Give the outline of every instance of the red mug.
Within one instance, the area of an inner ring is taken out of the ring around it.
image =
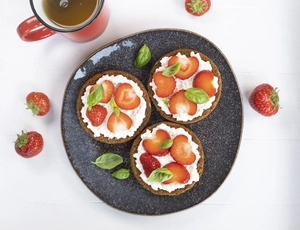
[[[96,7],[93,12],[88,19],[81,23],[76,25],[68,26],[62,26],[55,23],[47,17],[43,5],[42,0],[30,0],[30,5],[34,14],[34,15],[23,21],[17,28],[17,32],[21,39],[27,42],[31,42],[40,40],[51,36],[55,34],[60,34],[72,41],[77,42],[85,42],[90,41],[100,36],[105,30],[107,26],[109,19],[109,10],[107,6],[105,0],[97,0]],[[61,3],[68,3],[68,0],[54,0]],[[90,1],[88,0],[80,0],[83,1]]]

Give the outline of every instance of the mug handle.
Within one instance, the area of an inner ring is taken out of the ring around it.
[[[35,16],[32,16],[22,22],[17,28],[17,32],[21,39],[27,42],[31,42],[36,41],[43,39],[44,39],[55,34],[56,32],[44,26]]]

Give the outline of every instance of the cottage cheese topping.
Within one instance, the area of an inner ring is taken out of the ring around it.
[[[156,92],[156,88],[157,88],[154,82],[154,80],[153,79],[151,83],[150,81],[150,86],[151,86],[154,93],[154,97],[162,111],[163,111],[167,114],[171,115],[176,119],[182,121],[188,121],[200,116],[201,116],[204,111],[204,110],[209,109],[212,105],[213,101],[215,101],[215,96],[211,97],[209,101],[207,103],[203,104],[197,104],[197,112],[193,115],[192,116],[187,114],[171,114],[167,106],[163,101],[162,98],[158,97],[155,92]],[[198,59],[199,63],[199,67],[195,74],[188,79],[184,80],[179,79],[175,77],[176,83],[176,88],[174,93],[182,89],[186,89],[194,87],[193,86],[193,80],[196,75],[201,71],[204,70],[208,70],[212,71],[212,67],[209,61],[203,61],[201,58],[199,53],[196,53],[192,51],[189,55],[194,56]],[[157,68],[155,72],[160,71],[164,71],[168,66],[168,62],[171,57],[165,57],[161,59],[161,67]],[[215,75],[213,82],[213,84],[217,91],[218,91],[219,86],[218,81],[218,79]],[[177,53],[176,57],[177,56],[182,59],[187,58],[186,55],[182,55],[181,53]]]
[[[122,75],[110,76],[112,75],[103,75],[95,84],[100,84],[106,80],[110,80],[114,85],[116,89],[119,83],[129,83],[133,87],[135,92],[140,98],[140,105],[136,108],[132,110],[126,110],[120,109],[120,111],[124,112],[132,119],[133,123],[130,129],[125,131],[118,131],[117,133],[113,133],[108,130],[106,126],[108,118],[113,111],[109,104],[110,103],[98,103],[106,108],[108,113],[104,121],[100,126],[96,127],[91,124],[90,120],[86,117],[87,103],[87,98],[89,94],[90,89],[92,85],[86,87],[86,90],[84,94],[81,98],[84,105],[81,110],[81,115],[85,123],[87,123],[87,127],[93,132],[95,137],[99,137],[101,134],[109,138],[125,138],[128,136],[132,136],[142,123],[146,115],[146,102],[143,96],[143,92],[137,84],[133,81],[127,78]]]
[[[145,183],[149,185],[155,190],[162,189],[171,192],[179,188],[183,188],[187,185],[193,182],[199,181],[199,174],[197,169],[197,165],[200,158],[200,154],[198,150],[198,145],[192,141],[192,138],[190,134],[182,128],[176,128],[170,127],[165,124],[161,124],[156,127],[151,131],[148,129],[145,133],[140,136],[142,140],[150,138],[153,138],[155,134],[158,129],[162,129],[168,132],[171,138],[175,138],[177,135],[182,134],[186,135],[191,146],[192,151],[196,154],[196,159],[194,163],[190,165],[185,166],[188,171],[189,171],[190,175],[190,180],[185,184],[178,183],[164,184],[157,182],[148,182],[141,163],[139,159],[140,157],[145,151],[141,141],[137,149],[137,153],[132,156],[135,158],[136,166],[139,170],[141,172],[140,176]],[[175,160],[168,154],[165,156],[155,156],[160,162],[162,167],[167,164]]]

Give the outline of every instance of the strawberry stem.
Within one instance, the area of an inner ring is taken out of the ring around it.
[[[273,89],[270,95],[270,98],[273,104],[274,108],[274,109],[278,107],[279,107],[279,95],[278,97],[279,90],[280,89],[276,88],[274,89]]]
[[[28,143],[28,140],[26,132],[22,131],[22,134],[21,135],[17,134],[17,138],[18,137],[16,141],[15,142],[17,148],[20,148],[24,146]]]
[[[38,114],[39,110],[39,106],[34,103],[33,101],[28,101],[26,105],[27,105],[27,109],[30,109],[32,111],[33,115],[34,115]]]
[[[191,0],[190,4],[189,2],[188,4],[190,8],[193,13],[197,13],[201,12],[202,13],[204,12],[204,8],[206,4],[206,2],[202,2],[201,0]]]

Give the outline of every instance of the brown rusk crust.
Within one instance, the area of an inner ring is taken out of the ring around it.
[[[130,140],[134,138],[145,128],[148,123],[151,113],[151,105],[149,97],[146,89],[144,85],[134,76],[126,72],[118,70],[109,70],[102,72],[95,75],[86,81],[81,88],[78,95],[76,107],[77,112],[77,116],[80,122],[80,124],[89,135],[98,141],[110,144],[116,144],[123,143]],[[87,86],[95,84],[99,78],[100,78],[105,75],[115,76],[118,75],[122,75],[127,78],[135,82],[140,88],[143,92],[143,98],[145,99],[146,103],[146,115],[142,123],[138,129],[135,132],[133,136],[128,136],[125,138],[109,138],[102,135],[98,136],[100,137],[95,137],[93,132],[88,128],[87,129],[87,125],[83,120],[81,116],[81,110],[83,106],[83,104],[81,98],[83,95],[85,91]]]
[[[148,83],[148,93],[153,103],[160,114],[161,116],[170,121],[173,122],[184,124],[188,124],[196,122],[201,120],[208,116],[214,109],[217,105],[221,95],[222,87],[222,81],[220,73],[217,67],[213,61],[210,58],[203,54],[195,50],[187,49],[178,49],[180,50],[175,50],[169,53],[168,53],[159,59],[152,68],[150,72],[150,77]],[[161,110],[155,98],[153,97],[154,93],[151,86],[150,87],[150,83],[153,79],[153,76],[155,72],[156,69],[160,67],[160,62],[163,57],[168,57],[173,56],[180,52],[183,55],[187,55],[185,56],[190,57],[190,53],[192,52],[199,53],[202,60],[205,61],[209,61],[212,67],[212,71],[214,75],[214,76],[218,77],[218,81],[219,87],[217,92],[215,96],[216,97],[210,108],[205,110],[204,111],[202,115],[194,118],[194,119],[187,121],[180,121],[174,118],[173,118],[172,114],[167,114]]]
[[[198,146],[198,150],[200,154],[200,158],[197,165],[197,168],[200,178],[202,174],[204,169],[204,152],[200,141],[196,134],[186,127],[180,124],[175,123],[171,122],[159,122],[161,123],[154,124],[148,127],[134,140],[130,153],[130,161],[132,170],[135,177],[142,186],[147,190],[153,193],[153,194],[160,195],[175,196],[181,194],[190,189],[198,182],[194,182],[191,184],[187,185],[183,188],[177,189],[171,192],[166,191],[161,189],[156,190],[152,189],[149,185],[144,182],[140,176],[141,172],[140,171],[136,166],[136,164],[135,159],[133,155],[137,153],[137,149],[139,145],[142,140],[141,135],[147,131],[145,130],[152,130],[159,125],[163,123],[170,127],[177,128],[182,128],[189,133],[192,137],[192,141],[196,143]]]

